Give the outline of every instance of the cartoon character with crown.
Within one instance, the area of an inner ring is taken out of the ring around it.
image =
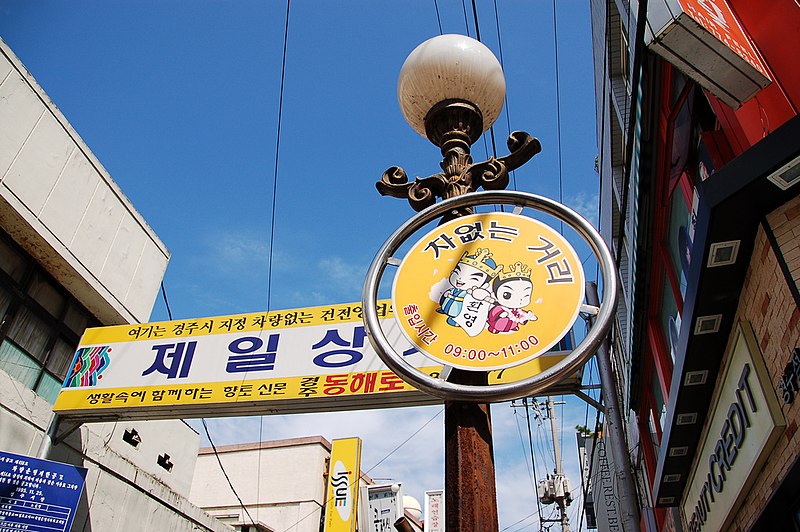
[[[489,332],[496,334],[517,331],[520,325],[539,319],[534,313],[523,308],[530,304],[533,286],[530,267],[519,262],[517,262],[510,267],[509,271],[501,271],[494,279],[492,283],[493,296],[496,303],[488,313],[487,326]]]
[[[451,287],[444,292],[439,300],[440,306],[436,311],[448,316],[447,323],[452,326],[460,326],[456,319],[462,312],[466,295],[470,295],[479,300],[489,295],[487,288],[492,279],[501,271],[502,265],[498,266],[492,258],[489,249],[478,248],[473,256],[466,250],[452,271],[448,279]]]

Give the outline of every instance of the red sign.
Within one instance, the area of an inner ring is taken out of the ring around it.
[[[706,30],[713,35],[722,43],[751,65],[764,76],[769,79],[766,68],[738,21],[735,15],[726,0],[678,0],[686,13]]]

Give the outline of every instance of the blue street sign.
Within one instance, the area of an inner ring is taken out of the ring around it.
[[[23,530],[30,532],[66,532],[70,530],[76,509],[79,502],[87,472],[86,468],[0,451],[0,532],[15,532]]]

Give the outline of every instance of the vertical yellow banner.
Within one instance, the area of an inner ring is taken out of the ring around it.
[[[333,441],[329,472],[325,521],[325,532],[356,532],[356,511],[358,503],[361,451],[361,438],[354,438],[338,439]]]

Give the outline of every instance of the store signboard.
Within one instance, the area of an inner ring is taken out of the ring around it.
[[[431,490],[425,492],[424,532],[445,532],[445,505],[444,490]]]
[[[584,277],[581,260],[570,244],[558,231],[535,219],[509,213],[482,213],[458,218],[435,228],[420,239],[405,256],[395,276],[392,301],[397,322],[408,341],[437,364],[469,370],[487,371],[513,367],[537,358],[558,343],[570,330],[577,317],[584,300]]]
[[[682,503],[682,507],[687,529],[692,532],[730,530],[730,522],[743,498],[749,491],[786,424],[776,395],[770,383],[769,376],[750,325],[741,322],[736,331],[736,335],[719,388],[716,401],[709,414],[709,420],[696,455]]]
[[[0,451],[0,530],[5,531],[56,532],[68,532],[71,527],[82,492],[87,472],[86,468]]]
[[[355,532],[356,530],[361,458],[361,438],[356,438],[337,439],[333,441],[328,476],[324,532]]]
[[[620,488],[618,484],[619,474],[611,451],[604,438],[592,438],[586,440],[586,451],[591,461],[591,491],[593,495],[593,499],[595,514],[595,529],[613,532],[623,532],[623,518],[620,495]]]
[[[404,516],[402,504],[403,498],[402,483],[393,484],[362,486],[361,503],[359,517],[359,532],[387,532],[395,530],[394,525],[397,520]]]
[[[649,48],[666,59],[715,95],[735,108],[742,104],[771,82],[767,68],[736,17],[727,0],[658,0],[648,4],[648,27],[646,42]]]
[[[294,413],[434,404],[440,401],[421,392],[404,382],[385,366],[366,339],[360,304],[355,303],[228,316],[95,328],[85,332],[54,408],[59,415],[89,421],[117,418],[138,419],[204,417],[232,415]],[[395,323],[389,301],[379,301],[379,311],[388,335],[410,363],[430,375],[438,375],[443,368],[423,356],[403,337]],[[498,383],[552,366],[563,358],[563,354],[549,354],[531,363],[490,375],[490,382]]]

